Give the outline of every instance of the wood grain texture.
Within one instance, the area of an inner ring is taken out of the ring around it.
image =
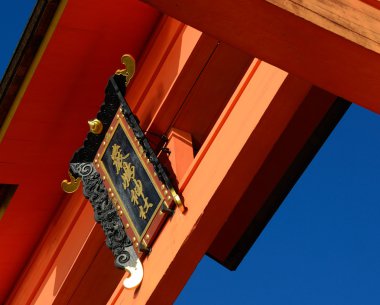
[[[378,38],[380,13],[376,8],[358,0],[347,0],[343,6],[343,0],[328,2],[324,0],[318,1],[314,0],[308,1],[308,6],[318,3],[319,11],[321,4],[329,12],[331,19],[324,21],[324,25],[346,31],[347,35],[351,35],[351,40],[324,28],[265,0],[219,0],[217,6],[213,1],[195,0],[142,0],[161,11],[217,39],[260,59],[308,81],[317,86],[335,95],[374,111],[380,114],[380,93],[379,89],[380,77],[380,56]],[[301,6],[293,3],[294,9],[299,13],[308,11]],[[314,12],[308,12],[316,19],[325,20]],[[291,1],[277,0],[279,5],[284,5]],[[353,41],[354,37],[361,40],[365,47],[358,43]],[[348,22],[351,28],[344,29]],[[341,3],[340,7],[333,3]]]
[[[368,49],[380,54],[380,11],[375,8],[357,0],[335,0],[333,1],[327,0],[265,0],[293,14],[317,25],[342,37],[360,45]]]

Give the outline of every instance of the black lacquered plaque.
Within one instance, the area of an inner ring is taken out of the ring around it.
[[[132,127],[123,114],[123,109],[120,108],[113,120],[107,132],[95,158],[94,163],[98,171],[102,177],[104,183],[126,229],[127,233],[135,244],[140,247],[149,247],[168,214],[161,212],[173,207],[173,197],[176,196],[175,192],[162,181],[162,173],[157,173],[153,162],[151,161],[152,157],[138,138],[135,133],[136,128]]]
[[[164,199],[163,194],[157,189],[153,178],[144,161],[144,154],[142,149],[138,150],[137,142],[130,138],[124,124],[119,121],[108,144],[106,149],[101,157],[101,161],[102,167],[106,173],[121,204],[123,210],[128,217],[139,240],[143,236],[157,211]]]
[[[115,267],[135,272],[137,267],[142,268],[140,259],[151,250],[151,246],[156,236],[167,218],[173,215],[175,204],[184,213],[186,209],[176,193],[169,178],[150,145],[135,116],[124,99],[126,86],[134,73],[135,67],[133,58],[129,55],[123,55],[121,59],[126,68],[117,70],[109,80],[105,89],[105,98],[95,119],[88,122],[90,130],[81,147],[75,152],[70,162],[69,173],[70,181],[64,179],[61,184],[63,190],[68,193],[74,193],[83,183],[83,194],[89,201],[93,208],[95,221],[100,224],[105,234],[105,241],[115,257]],[[138,273],[140,282],[142,273]]]

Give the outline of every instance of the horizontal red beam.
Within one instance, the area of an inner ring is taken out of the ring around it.
[[[369,40],[372,44],[366,48],[344,38],[263,0],[221,0],[216,3],[212,1],[196,0],[167,1],[163,0],[143,0],[161,11],[218,39],[243,50],[261,59],[302,78],[336,95],[374,111],[380,114],[380,92],[379,88],[380,74],[380,54],[372,50],[378,49],[378,42]],[[380,15],[375,10],[374,14],[380,19]],[[337,12],[337,16],[342,13]]]

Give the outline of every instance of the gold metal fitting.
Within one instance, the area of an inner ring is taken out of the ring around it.
[[[172,195],[173,199],[175,203],[182,213],[185,213],[187,209],[181,200],[180,196],[179,196],[173,188],[171,188],[170,191]],[[170,197],[169,195],[168,198]]]
[[[135,62],[134,58],[130,55],[128,54],[124,54],[121,58],[121,62],[125,67],[125,69],[119,69],[114,73],[117,75],[122,75],[126,77],[125,85],[127,86],[130,80],[133,76],[135,72]]]
[[[70,181],[66,180],[63,180],[61,183],[61,187],[64,192],[69,193],[74,193],[79,187],[81,180],[81,178],[80,177],[76,178],[72,175],[70,171],[68,172],[70,179]]]
[[[94,134],[99,134],[101,133],[103,129],[103,125],[101,121],[97,119],[93,119],[95,120],[88,121],[88,124],[90,128],[90,132]]]

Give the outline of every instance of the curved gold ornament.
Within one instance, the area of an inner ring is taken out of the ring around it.
[[[171,188],[170,191],[172,195],[173,199],[175,203],[182,213],[185,213],[187,209],[181,200],[180,196],[179,196],[173,188]]]
[[[130,266],[126,266],[126,270],[129,274],[130,275],[128,277],[124,279],[123,284],[124,287],[128,289],[132,289],[136,288],[141,284],[143,277],[144,273],[143,271],[143,267],[140,260],[138,259],[135,266],[134,267]]]
[[[94,134],[99,134],[101,133],[103,129],[103,125],[101,121],[97,119],[93,119],[95,120],[88,121],[88,124],[90,128],[90,132]]]
[[[81,178],[80,177],[76,178],[72,175],[70,171],[67,173],[69,173],[70,181],[66,180],[63,180],[61,183],[61,187],[64,192],[69,193],[74,193],[79,187],[81,180]]]
[[[119,69],[114,73],[117,75],[123,75],[127,78],[126,79],[125,85],[127,86],[130,80],[133,76],[135,72],[135,62],[134,58],[130,55],[128,54],[124,54],[121,58],[121,62],[124,66],[125,64],[125,69]]]

